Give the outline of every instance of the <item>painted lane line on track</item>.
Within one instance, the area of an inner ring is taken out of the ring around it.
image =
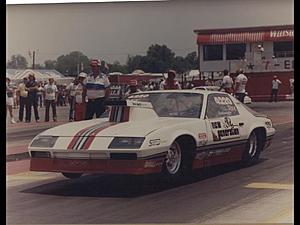
[[[288,190],[292,190],[294,189],[294,185],[292,184],[287,184],[271,183],[251,183],[243,187],[249,188],[264,189],[275,189]]]
[[[263,223],[267,223],[271,224],[276,223],[294,223],[294,209],[290,207],[286,208],[288,209],[283,210],[280,212],[276,214],[271,218],[263,222]]]

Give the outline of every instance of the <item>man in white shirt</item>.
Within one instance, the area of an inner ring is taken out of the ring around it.
[[[108,78],[105,74],[100,74],[100,69],[101,63],[99,59],[92,59],[90,65],[92,70],[92,74],[89,75],[86,80],[86,84],[87,96],[88,100],[86,108],[86,119],[88,120],[93,118],[94,114],[96,114],[96,118],[99,118],[101,115],[105,110],[105,100],[109,97],[110,93],[110,82]]]
[[[246,86],[248,79],[243,73],[243,70],[240,70],[238,75],[235,80],[235,96],[240,102],[244,103],[244,99],[246,94],[245,95],[246,90]]]
[[[219,92],[222,89],[224,89],[226,93],[232,94],[234,92],[233,87],[233,80],[229,73],[229,71],[225,69],[223,73],[224,73],[224,75],[221,87],[220,86]]]
[[[56,108],[57,95],[58,91],[57,87],[54,83],[54,79],[53,78],[49,78],[49,83],[44,86],[44,90],[45,108],[46,106],[45,113],[45,122],[48,122],[49,120],[49,110],[51,104],[52,109],[53,121],[57,121]]]
[[[275,75],[272,81],[272,89],[270,102],[274,102],[273,101],[277,102],[277,97],[279,86],[279,85],[283,83],[278,79],[276,75]]]
[[[20,106],[19,111],[19,121],[21,122],[23,121],[24,113],[24,108],[27,109],[28,93],[26,86],[27,81],[28,81],[27,77],[24,77],[23,80],[23,82],[18,85],[17,95],[19,96],[19,102]]]

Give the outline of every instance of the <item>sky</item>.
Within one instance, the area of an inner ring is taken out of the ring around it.
[[[110,63],[117,62],[126,63],[128,55],[145,55],[149,46],[153,44],[165,44],[179,56],[185,56],[189,53],[197,50],[195,29],[207,29],[258,26],[294,24],[294,9],[293,0],[170,0],[161,2],[129,2],[107,3],[86,3],[60,4],[6,5],[6,57],[7,61],[13,54],[20,54],[26,57],[29,63],[32,63],[27,51],[36,51],[36,63],[43,64],[46,59],[55,59],[59,56],[67,54],[74,50],[82,52],[90,58],[97,57]]]

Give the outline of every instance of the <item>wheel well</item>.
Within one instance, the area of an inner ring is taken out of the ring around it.
[[[193,157],[194,159],[196,152],[196,142],[194,138],[190,135],[182,135],[178,137],[177,136],[176,140],[174,140],[179,142],[179,144],[183,145],[184,149],[185,152],[189,152],[191,157]]]

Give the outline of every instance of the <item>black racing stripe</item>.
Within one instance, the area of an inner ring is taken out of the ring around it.
[[[72,149],[74,150],[78,149],[80,145],[84,139],[88,139],[88,137],[87,136],[96,129],[98,129],[98,127],[102,124],[99,124],[95,125],[91,127],[82,134],[81,136],[74,145]]]
[[[228,142],[225,143],[215,144],[204,146],[199,146],[195,149],[197,149],[197,152],[204,152],[213,150],[227,147],[242,145],[246,143],[247,141],[248,140],[244,140],[240,141]]]

